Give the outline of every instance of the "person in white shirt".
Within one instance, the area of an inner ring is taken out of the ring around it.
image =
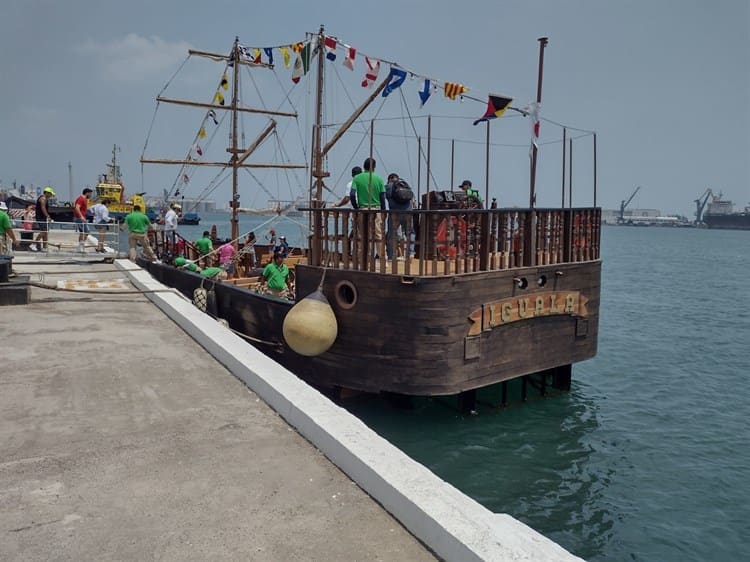
[[[173,203],[164,216],[164,231],[167,242],[173,249],[175,246],[175,235],[178,223],[178,212],[182,210],[180,204]]]
[[[108,209],[105,202],[101,201],[92,207],[93,218],[93,222],[99,233],[98,240],[98,245],[95,252],[101,253],[105,253],[104,244],[109,223],[111,222]]]
[[[342,199],[339,203],[334,206],[336,207],[342,207],[350,202],[350,195],[352,187],[352,179],[347,184],[345,193]],[[362,172],[362,168],[356,165],[351,171],[353,179],[357,175]]]

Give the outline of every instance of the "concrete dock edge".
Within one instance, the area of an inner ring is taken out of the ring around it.
[[[335,404],[229,330],[197,309],[183,297],[155,280],[145,271],[127,260],[117,260],[116,264],[139,290],[156,292],[145,294],[151,301],[307,439],[435,553],[446,560],[531,560],[548,561],[581,560],[551,540],[506,514],[494,514],[437,476],[378,435],[357,418]]]

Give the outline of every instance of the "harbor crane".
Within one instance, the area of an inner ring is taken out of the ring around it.
[[[632,200],[641,188],[639,185],[630,196],[627,200],[621,200],[620,211],[619,216],[617,220],[618,224],[621,224],[625,222],[624,217],[625,208],[629,205]]]
[[[703,212],[708,200],[713,194],[711,188],[707,188],[704,193],[697,198],[694,202],[696,203],[696,210],[695,217],[696,215],[695,225],[699,224],[703,222]]]

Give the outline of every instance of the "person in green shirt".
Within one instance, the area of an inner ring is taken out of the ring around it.
[[[195,241],[194,245],[198,248],[200,256],[200,262],[204,267],[211,264],[206,260],[206,256],[212,252],[213,248],[213,241],[211,240],[209,231],[203,231],[203,237]]]
[[[142,211],[140,205],[135,205],[132,212],[125,217],[124,222],[128,229],[129,233],[128,239],[129,247],[129,259],[135,263],[137,254],[137,245],[141,244],[143,256],[149,261],[155,261],[156,257],[150,246],[147,233],[153,229],[150,219]]]
[[[179,269],[184,269],[193,272],[200,272],[200,268],[196,265],[194,261],[187,260],[187,259],[181,256],[177,256],[173,261],[174,265]]]
[[[278,251],[274,253],[274,260],[264,268],[260,282],[260,291],[267,284],[269,292],[273,295],[279,297],[284,297],[288,293],[289,287],[288,283],[289,271],[288,267],[284,263],[284,254]]]
[[[482,207],[482,199],[480,193],[472,188],[472,182],[469,180],[464,180],[459,187],[461,189],[465,192],[467,198],[473,198],[480,209]]]
[[[221,267],[217,267],[209,267],[201,271],[200,275],[207,278],[221,280],[227,278],[227,271]]]
[[[363,164],[363,172],[354,176],[352,181],[351,198],[351,204],[356,209],[374,209],[384,211],[386,210],[385,186],[384,179],[375,173],[376,161],[372,158],[366,158]],[[382,239],[383,223],[381,212],[375,217],[374,234],[374,240],[379,243]]]
[[[16,238],[13,230],[13,226],[7,211],[8,209],[6,204],[3,200],[0,204],[0,255],[5,255],[9,254],[9,250],[16,244]],[[8,240],[10,240],[11,244],[8,244]]]

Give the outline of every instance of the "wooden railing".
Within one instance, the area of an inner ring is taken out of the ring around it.
[[[384,211],[323,208],[311,210],[313,233],[310,238],[310,263],[341,269],[352,269],[411,275],[440,275],[598,260],[600,255],[601,210],[596,208],[550,209],[521,209]],[[405,223],[407,235],[396,240],[393,255],[402,259],[377,259],[387,255],[387,235],[389,224]]]
[[[218,266],[220,262],[218,252],[214,252],[209,256],[201,261],[200,252],[192,242],[177,233],[167,233],[160,229],[150,231],[148,236],[151,246],[158,258],[163,260],[168,256],[182,256],[189,260],[197,262],[203,267]],[[254,260],[250,253],[241,252],[236,259],[236,271],[235,276],[241,276],[245,277],[253,275],[253,270],[265,265],[272,260],[272,247],[265,244],[254,244]],[[287,260],[288,265],[300,260],[299,249],[294,249]],[[214,251],[218,248],[219,244],[214,242]]]

